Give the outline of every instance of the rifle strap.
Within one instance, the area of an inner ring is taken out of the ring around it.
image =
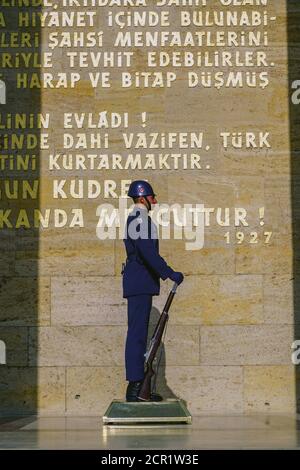
[[[153,380],[151,393],[155,393],[156,391],[156,385],[159,368],[162,356],[163,349],[162,345],[163,345],[167,330],[168,320],[169,322],[169,317],[168,317],[166,322],[163,336],[160,347],[161,348],[158,361],[157,360],[157,365],[155,373]]]

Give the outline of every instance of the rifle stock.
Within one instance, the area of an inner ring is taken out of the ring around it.
[[[153,374],[154,376],[154,371],[152,368],[148,367],[142,384],[138,398],[143,401],[148,401],[150,400],[151,392],[151,381]]]
[[[153,369],[153,362],[156,356],[159,347],[161,343],[162,338],[168,318],[169,317],[168,312],[176,292],[178,286],[175,282],[170,292],[163,310],[161,314],[158,322],[155,328],[153,335],[151,339],[149,348],[145,355],[146,359],[145,365],[146,367],[146,371],[138,397],[139,400],[144,401],[149,401],[151,397],[151,382],[152,378],[155,373]]]

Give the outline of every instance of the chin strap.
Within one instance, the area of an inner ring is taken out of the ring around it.
[[[147,198],[147,196],[144,196],[145,201],[146,200],[148,212],[149,211],[151,210],[151,205]]]

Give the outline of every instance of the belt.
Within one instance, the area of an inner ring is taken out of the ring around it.
[[[127,257],[125,263],[122,263],[122,269],[121,274],[125,273],[124,272],[124,270],[128,262],[129,263],[135,261],[139,263],[140,264],[144,264],[142,260],[136,255],[130,255],[130,257]]]

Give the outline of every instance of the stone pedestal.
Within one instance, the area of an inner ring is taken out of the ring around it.
[[[181,399],[170,399],[162,402],[126,402],[119,400],[113,400],[103,417],[103,423],[106,425],[118,425],[152,423],[174,424],[181,423],[191,424],[192,420],[191,415]]]

